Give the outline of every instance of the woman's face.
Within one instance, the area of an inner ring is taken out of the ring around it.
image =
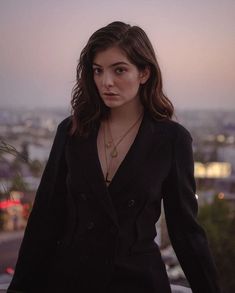
[[[120,107],[130,103],[140,103],[139,95],[138,94],[139,90],[139,86],[147,81],[149,74],[148,69],[141,71],[133,64],[129,60],[123,51],[117,47],[112,47],[107,49],[96,54],[93,63],[93,73],[94,81],[96,85],[101,98],[107,107],[113,108]]]

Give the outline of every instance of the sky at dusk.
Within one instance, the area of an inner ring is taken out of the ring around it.
[[[10,106],[15,107],[35,107],[39,106],[48,107],[52,106],[69,108],[72,88],[75,81],[76,66],[81,50],[92,33],[99,28],[115,20],[119,20],[141,26],[147,33],[154,46],[162,72],[165,92],[177,108],[184,109],[200,108],[215,109],[235,109],[235,0],[119,0],[115,1],[109,0],[90,1],[86,0],[0,0],[0,107]]]

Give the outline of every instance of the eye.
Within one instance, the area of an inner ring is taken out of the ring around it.
[[[98,75],[102,73],[102,69],[98,67],[94,67],[93,70],[94,75]]]
[[[115,72],[119,75],[124,74],[122,73],[126,72],[126,68],[122,67],[117,67],[116,69],[115,67]]]

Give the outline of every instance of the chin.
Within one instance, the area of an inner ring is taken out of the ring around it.
[[[119,103],[114,101],[109,101],[107,102],[108,101],[104,102],[105,105],[110,108],[116,108],[121,106],[123,105]]]

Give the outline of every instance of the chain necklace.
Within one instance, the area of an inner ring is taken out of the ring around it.
[[[105,181],[108,186],[111,182],[112,181],[108,179],[109,175],[109,171],[111,167],[112,159],[110,161],[108,165],[108,161],[106,147],[106,143],[105,130],[105,126],[104,124],[103,133],[104,144],[105,156],[106,170]]]
[[[116,145],[114,142],[111,131],[109,121],[107,122],[108,126],[108,129],[110,133],[111,139],[110,141],[106,142],[105,129],[105,123],[104,126],[103,133],[104,143],[105,155],[106,169],[106,173],[105,180],[106,184],[110,184],[111,180],[109,178],[108,180],[110,170],[112,165],[113,158],[115,158],[118,156],[118,152],[117,147],[123,140],[131,131],[137,124],[141,119],[143,115],[143,113],[141,113],[141,114],[138,118],[127,130],[119,139],[116,143]],[[110,160],[108,165],[108,163],[107,149],[111,147],[111,145],[115,145],[114,146],[110,153]]]

